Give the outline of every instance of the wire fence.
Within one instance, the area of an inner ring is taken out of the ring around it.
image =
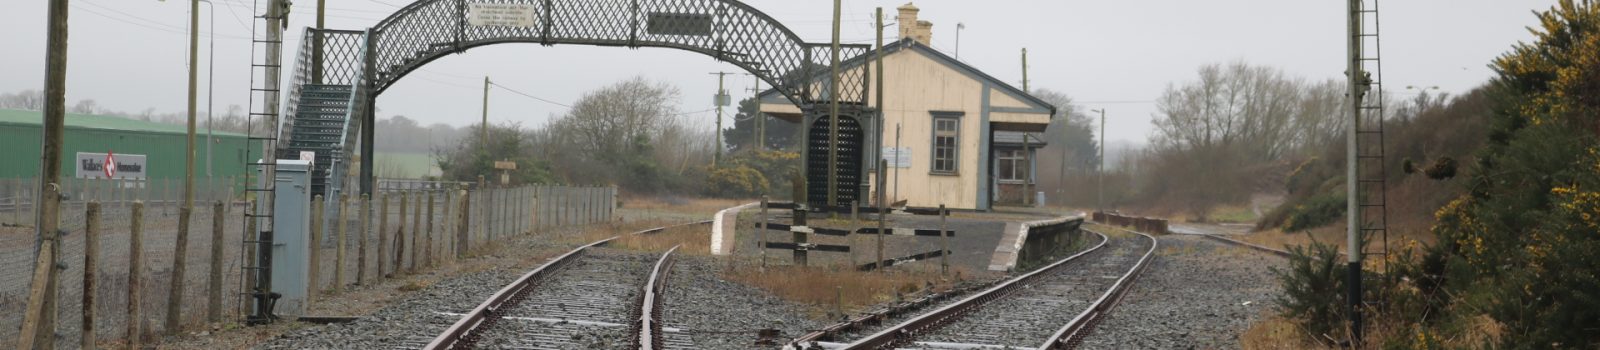
[[[93,336],[99,341],[125,341],[136,320],[143,341],[165,333],[168,306],[178,299],[180,329],[215,322],[239,322],[247,311],[243,297],[246,255],[244,214],[253,203],[243,196],[236,178],[218,178],[214,181],[198,180],[185,255],[182,292],[176,300],[171,293],[181,198],[181,180],[138,180],[74,179],[64,180],[58,279],[55,341],[60,348],[74,348],[83,341],[85,234],[89,203],[99,203],[93,300]],[[320,220],[311,233],[313,241],[311,297],[327,297],[349,286],[402,275],[466,256],[470,250],[502,238],[549,229],[609,221],[617,204],[615,187],[538,186],[478,189],[453,184],[412,190],[381,190],[365,201],[358,197],[313,200],[313,208],[322,207],[309,220]],[[34,227],[36,179],[0,179],[0,344],[15,344],[21,332],[38,244]],[[142,273],[139,279],[140,319],[129,320],[132,226],[140,225]],[[220,292],[212,292],[212,270],[220,271]],[[212,244],[221,243],[221,258],[213,259]],[[135,206],[143,207],[138,219],[132,218]]]

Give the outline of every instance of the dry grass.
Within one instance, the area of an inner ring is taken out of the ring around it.
[[[738,266],[724,274],[724,278],[739,283],[756,287],[783,299],[813,307],[810,316],[821,319],[833,319],[839,317],[835,310],[841,308],[847,314],[866,311],[870,307],[894,299],[896,295],[909,295],[928,288],[939,292],[953,286],[963,278],[970,275],[959,269],[952,269],[951,278],[942,278],[937,269],[919,269],[909,266],[892,269],[886,272],[864,272],[838,266],[822,267],[769,266],[765,272],[754,266]]]
[[[608,246],[621,249],[654,252],[666,251],[674,246],[680,246],[675,254],[682,254],[702,256],[709,256],[710,225],[688,225],[670,229],[657,233],[645,235],[625,235],[611,242]]]
[[[627,197],[623,199],[623,206],[627,208],[650,211],[658,211],[709,216],[720,210],[756,201],[760,199],[728,199],[706,198],[691,198],[670,196],[666,197],[644,197]]]
[[[1328,348],[1319,344],[1305,343],[1306,336],[1294,323],[1287,319],[1274,315],[1260,320],[1250,325],[1240,337],[1240,346],[1244,349],[1313,349]]]

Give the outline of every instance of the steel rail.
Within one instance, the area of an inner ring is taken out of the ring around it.
[[[1286,258],[1290,257],[1293,255],[1286,250],[1276,249],[1256,244],[1227,238],[1220,235],[1212,234],[1193,234],[1225,243],[1244,247],[1271,254]]]
[[[1054,349],[1072,349],[1080,345],[1082,341],[1107,314],[1120,302],[1135,280],[1153,258],[1159,242],[1154,236],[1137,231],[1125,230],[1148,238],[1151,242],[1151,247],[1141,258],[1138,263],[1120,278],[1098,299],[1087,309],[1065,325],[1040,346],[1039,350]],[[1094,232],[1087,229],[1085,231]]]
[[[978,309],[989,302],[1003,298],[1047,274],[1055,271],[1071,261],[1102,248],[1109,242],[1109,237],[1098,232],[1088,231],[1100,236],[1102,240],[1095,246],[1036,270],[1001,283],[993,287],[958,301],[845,345],[842,349],[893,349],[910,341],[920,334],[933,331]]]
[[[486,300],[461,318],[428,344],[423,349],[458,349],[471,348],[479,339],[482,328],[498,323],[500,311],[519,302],[545,278],[552,274],[559,268],[573,261],[575,257],[589,248],[604,245],[622,236],[618,235],[581,246],[553,259],[523,275],[492,295]],[[631,233],[632,234],[648,234],[660,232],[673,228],[685,226],[707,224],[712,221],[702,221],[654,228]]]
[[[682,244],[674,246],[661,256],[655,265],[644,287],[638,310],[639,314],[634,326],[637,334],[635,341],[636,349],[649,350],[662,349],[664,344],[663,322],[660,321],[663,308],[660,304],[665,290],[666,277],[673,263],[672,255]]]

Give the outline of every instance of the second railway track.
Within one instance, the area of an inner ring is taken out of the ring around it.
[[[470,312],[462,316],[442,334],[433,339],[425,348],[430,349],[495,348],[531,349],[653,349],[663,347],[662,329],[656,320],[660,313],[645,310],[659,310],[661,284],[670,265],[672,250],[662,254],[625,251],[605,247],[614,237],[585,245],[558,257],[527,273],[499,291]],[[643,234],[662,231],[670,226],[634,233]]]
[[[1093,248],[1004,282],[955,302],[842,346],[847,349],[889,349],[904,347],[977,349],[984,348],[1070,348],[1112,307],[1153,255],[1157,244],[1154,237],[1140,233],[1108,235],[1089,230],[1103,239]]]

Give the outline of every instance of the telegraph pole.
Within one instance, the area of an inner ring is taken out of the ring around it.
[[[752,76],[753,80],[753,84],[750,90],[755,101],[757,109],[753,116],[755,123],[757,132],[756,137],[757,150],[766,150],[765,139],[765,116],[760,110],[760,103],[759,99],[761,79],[758,75],[746,73]]]
[[[718,76],[719,86],[716,95],[714,95],[714,103],[716,107],[716,119],[715,124],[716,128],[715,135],[715,151],[713,156],[712,165],[715,166],[720,159],[723,150],[722,133],[723,107],[728,104],[729,98],[724,86],[725,76],[733,73],[725,72],[715,72],[710,74]]]
[[[1097,181],[1098,183],[1098,212],[1105,213],[1104,198],[1104,186],[1105,162],[1105,143],[1106,139],[1105,128],[1105,108],[1101,109],[1095,109],[1090,111],[1100,113],[1101,119],[1100,143],[1099,172]]]
[[[191,0],[190,19],[188,92],[187,97],[187,125],[184,174],[183,205],[180,210],[173,265],[173,277],[170,284],[170,301],[167,306],[165,329],[168,334],[176,334],[180,331],[181,309],[184,289],[184,275],[186,268],[186,255],[191,216],[193,212],[195,153],[197,93],[198,35],[198,17],[199,0]]]
[[[839,140],[839,85],[838,81],[840,74],[839,70],[840,56],[840,16],[841,0],[834,0],[833,15],[831,62],[830,89],[829,99],[831,99],[829,121],[830,119],[829,134],[828,161],[827,204],[829,208],[837,207],[837,151]]]
[[[1364,73],[1361,68],[1362,0],[1348,0],[1347,73],[1347,104],[1348,122],[1346,127],[1347,137],[1347,172],[1346,183],[1348,276],[1347,280],[1351,336],[1351,345],[1356,347],[1360,343],[1362,330],[1361,301],[1361,255],[1363,250],[1360,241],[1360,235],[1362,223],[1360,210],[1358,206],[1360,185],[1358,178],[1358,133],[1361,113]]]
[[[489,146],[488,142],[489,124],[487,123],[488,111],[488,105],[489,91],[491,83],[489,77],[485,75],[484,80],[482,103],[482,118],[480,130],[480,142],[486,150]]]
[[[68,0],[51,0],[48,8],[46,70],[43,95],[45,102],[42,114],[42,147],[37,217],[35,219],[36,234],[39,244],[24,320],[17,349],[54,349],[57,307],[56,300],[59,272],[56,267],[59,260],[59,185],[61,171],[60,160],[61,156],[65,115],[64,97],[67,62]]]
[[[876,62],[875,73],[875,103],[877,118],[877,132],[880,136],[885,125],[884,112],[885,107],[883,100],[885,87],[884,82],[883,59],[884,54],[883,49],[883,8],[879,6],[876,10],[876,45],[874,58]],[[882,158],[881,154],[882,138],[877,136],[879,151],[879,158]],[[897,158],[901,156],[898,152],[898,123],[897,126],[897,138],[896,142]],[[881,177],[887,172],[879,171],[877,175]],[[877,182],[881,186],[887,183],[886,180]],[[881,203],[880,208],[887,208],[887,203]],[[880,201],[887,200],[880,195]],[[880,193],[887,189],[879,188]],[[895,174],[899,173],[896,167]],[[880,216],[885,212],[880,211]],[[880,163],[886,166],[887,163]]]
[[[1022,88],[1025,93],[1032,93],[1028,86],[1029,84],[1028,75],[1027,52],[1026,48],[1022,48],[1021,51],[1022,77]]]
[[[323,54],[322,50],[324,42],[323,37],[320,33],[317,35],[313,36],[312,65],[312,79],[314,83],[321,84],[323,81]],[[319,30],[325,29],[325,0],[316,0],[316,9],[315,28]]]

